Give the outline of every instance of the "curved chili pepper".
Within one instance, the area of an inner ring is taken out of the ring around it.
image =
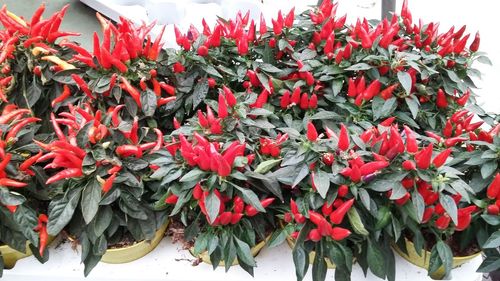
[[[53,107],[58,103],[62,102],[68,98],[71,95],[69,87],[66,85],[64,85],[63,88],[63,92],[57,97],[53,100],[52,99],[51,106]]]
[[[150,154],[154,152],[159,150],[162,147],[164,139],[163,138],[163,133],[158,128],[154,128],[154,130],[157,136],[157,139],[154,147],[151,149]]]
[[[40,121],[41,119],[34,117],[30,117],[25,119],[24,119],[14,125],[8,132],[5,138],[5,140],[9,141],[11,139],[15,138],[20,130],[24,128],[28,124]]]
[[[160,82],[159,84],[162,89],[166,91],[168,95],[174,96],[175,94],[175,87],[171,86],[172,85],[167,84],[164,82]]]
[[[25,171],[27,170],[41,158],[43,154],[44,153],[40,150],[37,154],[25,160],[19,167],[19,168],[21,171]]]
[[[136,116],[133,121],[130,133],[129,132],[129,137],[133,144],[137,144],[139,140],[138,135],[138,117]]]
[[[142,109],[142,102],[141,104],[140,94],[136,88],[132,86],[129,82],[125,77],[121,76],[121,80],[122,84],[121,85],[124,90],[127,91],[134,100],[140,109],[141,107]]]
[[[318,134],[314,125],[312,122],[308,122],[307,127],[307,131],[306,136],[307,134],[307,139],[312,142],[316,142],[318,137]]]
[[[435,221],[435,226],[440,230],[445,230],[449,225],[451,221],[451,218],[446,214],[442,215]]]
[[[450,147],[454,146],[458,143],[460,143],[467,140],[467,138],[463,137],[454,137],[452,138],[446,139],[444,143],[446,147]]]
[[[360,172],[362,176],[372,174],[390,165],[388,161],[374,161],[365,164],[360,167]]]
[[[218,116],[223,119],[227,117],[228,115],[228,110],[225,98],[224,97],[221,93],[219,93],[218,98]]]
[[[66,169],[61,171],[56,174],[48,179],[46,182],[47,185],[64,179],[80,177],[83,175],[81,168],[68,168]]]
[[[448,103],[446,95],[442,89],[439,89],[437,93],[436,104],[438,108],[446,108],[448,107]]]
[[[174,95],[173,97],[161,98],[160,97],[157,101],[157,106],[162,106],[171,102],[177,99],[176,98]]]
[[[86,96],[92,99],[96,99],[95,98],[92,94],[86,82],[78,75],[73,73],[71,76],[80,89],[86,94]]]
[[[447,149],[446,149],[440,153],[434,158],[432,164],[437,168],[441,167],[446,161],[451,152],[451,149],[449,148]]]

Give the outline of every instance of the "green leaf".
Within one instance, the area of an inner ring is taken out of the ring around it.
[[[482,247],[485,248],[495,248],[500,247],[500,229],[492,234],[484,244]]]
[[[271,64],[265,63],[263,63],[259,65],[259,68],[264,71],[270,73],[278,73],[282,71],[282,70],[278,68]]]
[[[255,261],[251,253],[251,252],[250,248],[248,244],[242,241],[235,236],[233,236],[235,243],[236,241],[237,254],[238,258],[243,262],[248,265],[254,267],[256,266]]]
[[[296,244],[292,252],[293,259],[295,267],[297,281],[302,281],[307,271],[309,264],[309,257],[302,246]]]
[[[405,98],[406,104],[407,104],[414,119],[416,119],[418,115],[419,109],[419,103],[416,97],[416,96],[413,95],[410,97]]]
[[[255,173],[264,174],[271,170],[274,167],[280,163],[282,159],[272,159],[260,163],[255,170]]]
[[[83,188],[81,203],[81,208],[82,214],[86,224],[90,223],[98,211],[99,203],[101,199],[101,193],[102,189],[98,181],[94,177],[94,179],[88,181],[87,185]]]
[[[367,255],[367,259],[369,267],[372,273],[376,276],[382,279],[385,279],[386,275],[386,266],[385,262],[386,260],[384,256],[382,251],[377,243],[373,243],[369,238],[368,242]]]
[[[498,166],[498,162],[495,160],[484,163],[481,167],[481,174],[483,178],[487,178],[490,176],[497,170]]]
[[[27,105],[30,108],[36,104],[40,97],[42,92],[42,90],[40,86],[36,81],[36,76],[33,76],[33,80],[28,87],[26,93],[25,97]]]
[[[10,192],[7,188],[1,187],[0,188],[0,203],[4,205],[8,205],[17,206],[25,202],[26,198],[20,194],[14,192]]]
[[[50,219],[47,225],[47,230],[49,234],[54,236],[60,233],[60,232],[69,222],[72,218],[75,210],[78,204],[81,194],[82,189],[77,187],[73,187],[68,190],[64,197],[54,200],[50,202],[48,215]]]
[[[418,219],[418,223],[422,221],[425,209],[425,202],[422,196],[419,192],[413,192],[412,197],[412,202],[414,206],[416,211],[416,215]]]
[[[110,224],[113,217],[113,212],[110,206],[101,206],[97,214],[92,222],[94,226],[93,228],[95,236],[99,237],[103,234]]]
[[[436,246],[439,256],[441,259],[445,268],[445,273],[446,271],[445,277],[452,270],[453,258],[453,254],[451,249],[446,243],[442,241],[438,241],[436,245]]]
[[[202,178],[204,174],[206,174],[207,173],[199,169],[194,169],[192,170],[191,170],[182,177],[179,181],[182,182],[189,182],[196,181]]]
[[[357,63],[345,69],[347,71],[353,71],[368,70],[372,68],[373,67],[365,63]]]
[[[399,71],[397,74],[398,80],[405,90],[407,94],[410,94],[411,92],[412,81],[411,77],[408,73],[403,71]]]
[[[203,67],[202,67],[206,72],[208,74],[211,76],[214,76],[219,78],[223,78],[223,77],[212,65],[208,64],[207,65],[203,65]]]
[[[218,216],[221,203],[220,199],[218,198],[214,192],[210,192],[205,198],[205,202],[206,209],[210,223],[213,223],[217,217]]]
[[[330,111],[320,111],[316,113],[312,116],[308,118],[311,120],[325,120],[337,119],[341,117],[336,113],[331,111]]]
[[[241,194],[243,199],[246,203],[251,205],[256,208],[259,212],[266,212],[259,199],[255,193],[251,190],[247,188],[243,188],[238,186],[234,184],[232,184]]]
[[[476,58],[478,62],[489,65],[491,66],[492,64],[491,60],[488,57],[484,56],[479,56]]]
[[[318,170],[313,179],[316,186],[318,192],[323,199],[325,199],[330,186],[330,182],[329,177],[327,173],[321,170]]]
[[[154,115],[156,109],[157,103],[157,98],[155,94],[151,89],[147,88],[146,91],[141,92],[140,101],[141,99],[142,109],[144,115],[150,117]]]
[[[358,212],[356,208],[352,207],[347,213],[349,221],[355,233],[356,233],[363,236],[367,236],[370,234],[369,233],[365,227]]]
[[[193,109],[195,109],[205,98],[208,92],[209,88],[207,79],[202,79],[200,82],[196,83],[196,85],[193,91]]]
[[[479,268],[478,267],[477,272],[483,273],[487,273],[500,269],[500,258],[498,257],[486,257],[483,261]]]
[[[440,193],[439,200],[443,207],[447,213],[451,218],[455,225],[458,225],[458,213],[457,206],[455,202],[451,196]]]
[[[324,256],[320,253],[323,251],[317,250],[316,253],[313,263],[312,270],[312,277],[313,281],[324,281],[326,277],[327,269],[327,265]],[[319,248],[318,243],[316,247],[317,248]]]

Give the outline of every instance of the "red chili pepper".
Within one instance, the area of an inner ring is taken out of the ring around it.
[[[118,156],[124,158],[134,155],[137,158],[141,158],[142,156],[142,150],[140,147],[133,145],[120,145],[115,150]]]
[[[160,82],[159,84],[162,89],[166,91],[168,95],[174,96],[175,94],[175,87],[172,86],[167,84],[164,82]]]
[[[39,232],[39,252],[41,256],[43,256],[48,242],[48,235],[46,227],[46,225],[48,221],[48,217],[44,214],[40,214],[38,218],[38,225],[36,226],[34,230],[38,232]]]
[[[166,204],[176,204],[178,200],[178,196],[174,194],[172,194],[166,198],[165,201]]]
[[[140,109],[142,106],[140,94],[136,88],[131,85],[127,79],[123,76],[121,76],[122,88],[130,94],[130,95],[134,100]]]
[[[469,49],[471,52],[475,52],[478,51],[480,43],[480,35],[478,31],[475,35],[475,37],[469,48]]]
[[[451,221],[451,219],[447,214],[443,214],[445,215],[441,215],[435,222],[435,226],[440,230],[444,230],[447,229]]]
[[[416,162],[417,167],[424,170],[428,169],[431,163],[431,159],[433,150],[433,145],[432,143],[427,146],[427,147],[416,153],[414,157]]]
[[[330,166],[333,164],[334,160],[334,154],[332,153],[324,153],[322,157],[322,161],[325,165]]]
[[[317,242],[321,240],[322,238],[322,236],[319,230],[320,229],[311,229],[308,235],[308,239],[314,242]]]
[[[157,106],[162,106],[171,102],[177,99],[176,98],[174,95],[174,97],[160,98],[157,100]]]
[[[224,97],[221,93],[219,93],[218,100],[218,116],[223,119],[227,117],[228,115],[228,111],[226,101]]]
[[[356,97],[358,93],[357,90],[356,85],[353,78],[349,78],[348,83],[348,87],[347,96],[350,97]]]
[[[292,199],[290,199],[290,206],[292,214],[299,214],[298,206],[297,206],[296,202]]]
[[[203,190],[200,184],[201,183],[197,183],[194,188],[193,191],[193,198],[197,200],[199,200],[201,199],[203,194]]]
[[[63,88],[63,92],[57,97],[53,100],[52,99],[51,106],[53,107],[58,103],[62,102],[68,98],[71,95],[69,87],[66,85],[64,85]]]
[[[403,169],[407,170],[409,171],[414,170],[416,169],[416,165],[415,162],[414,162],[410,160],[405,160],[402,164]]]
[[[291,102],[291,96],[289,91],[288,90],[284,92],[280,100],[280,107],[283,109],[287,109]]]
[[[460,97],[461,98],[456,99],[456,103],[461,106],[464,106],[467,102],[468,101],[470,96],[470,92],[468,90],[467,92]]]
[[[117,175],[117,174],[115,171],[110,177],[106,179],[102,186],[102,190],[105,194],[106,193],[112,188],[114,182]]]
[[[138,133],[138,118],[139,117],[135,116],[133,121],[129,137],[133,144],[137,144],[139,140]]]
[[[86,82],[78,75],[73,73],[71,76],[75,82],[86,95],[88,97],[91,99],[95,99],[95,98],[92,94]]]
[[[359,168],[361,175],[363,176],[372,174],[388,166],[389,166],[389,162],[385,161],[372,161],[374,162],[370,162],[363,165]]]
[[[340,224],[343,220],[345,216],[350,209],[354,203],[354,198],[347,201],[346,201],[334,211],[330,214],[330,221],[334,224]]]
[[[0,181],[0,186],[8,187],[12,187],[19,188],[27,186],[27,183],[21,182],[7,178],[1,178]]]
[[[346,151],[349,147],[349,136],[347,130],[347,129],[344,124],[341,124],[340,133],[339,132],[338,148],[342,151]]]
[[[121,166],[117,165],[114,166],[107,171],[107,174],[110,175],[115,174],[113,173],[118,173],[122,168]]]
[[[446,149],[440,153],[434,158],[432,164],[437,168],[441,167],[446,161],[451,152],[451,149],[449,148],[447,149]]]
[[[493,180],[487,189],[487,197],[490,199],[499,199],[500,201],[500,173],[497,173],[494,178]]]
[[[245,214],[249,217],[250,217],[254,216],[258,214],[258,212],[255,207],[251,206],[252,205],[248,205],[246,206],[245,207]]]
[[[487,209],[488,214],[492,215],[496,215],[495,216],[500,214],[500,208],[499,206],[495,204],[492,204],[488,206]]]
[[[446,108],[448,107],[448,103],[446,95],[442,89],[439,89],[437,93],[436,104],[438,108]]]
[[[442,141],[442,137],[432,132],[428,131],[424,132],[426,133],[426,135],[434,139],[439,143]]]
[[[374,97],[380,93],[381,83],[378,79],[373,81],[372,81],[368,87],[367,87],[363,93],[363,99],[366,100],[370,100]]]
[[[30,118],[26,118],[17,123],[13,126],[9,130],[5,138],[6,141],[16,138],[16,137],[20,130],[21,130],[27,125],[31,123],[37,122],[41,120],[41,119],[34,117],[28,117]]]
[[[25,114],[29,114],[32,112],[28,109],[18,109],[8,112],[2,112],[2,116],[0,116],[0,124],[7,124],[11,122],[11,121],[15,119],[19,116]]]
[[[453,133],[453,126],[450,120],[449,119],[446,123],[446,124],[443,130],[443,136],[447,138],[451,137]]]
[[[230,223],[232,218],[232,213],[228,211],[224,212],[219,215],[219,224],[222,225],[226,225]]]
[[[56,174],[48,179],[46,182],[47,185],[58,181],[64,179],[80,177],[83,175],[81,168],[68,168],[66,169],[61,171]]]
[[[174,73],[181,73],[185,71],[185,67],[179,62],[177,62],[173,65],[173,69]]]
[[[424,211],[423,217],[421,222],[422,224],[426,223],[431,219],[433,214],[434,214],[434,207],[430,206],[431,207],[427,207]]]
[[[307,134],[307,139],[312,142],[316,142],[318,137],[318,134],[314,125],[312,122],[308,122],[307,127],[307,131],[306,136]]]
[[[42,157],[43,153],[42,151],[39,151],[37,154],[25,160],[19,167],[19,168],[21,171],[25,171],[29,169],[34,163],[36,163],[39,158]]]
[[[467,138],[465,137],[454,137],[452,138],[446,139],[444,143],[446,147],[451,147],[456,145],[457,144],[467,140]]]
[[[8,153],[4,155],[2,161],[0,163],[0,171],[5,171],[5,169],[9,163],[12,157],[12,154]],[[2,153],[3,155],[3,152]]]
[[[351,233],[350,231],[344,228],[340,227],[333,227],[332,230],[331,234],[331,238],[336,241],[339,241],[344,239],[348,237]]]

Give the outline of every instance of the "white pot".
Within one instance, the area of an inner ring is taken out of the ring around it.
[[[254,19],[254,21],[258,22],[261,14],[263,10],[263,4],[258,0],[221,0],[221,4],[223,16],[225,19],[229,19],[234,18],[240,10],[244,16],[248,10],[250,12],[250,20]]]
[[[166,25],[171,24],[177,24],[181,22],[185,15],[185,4],[183,1],[175,0],[146,0],[145,6],[148,16],[151,21],[156,20],[158,24]]]

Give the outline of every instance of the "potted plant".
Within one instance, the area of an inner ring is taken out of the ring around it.
[[[255,155],[255,143],[257,139],[251,135],[263,130],[251,122],[249,115],[253,112],[250,106],[253,102],[243,93],[234,93],[225,85],[218,95],[218,102],[206,101],[206,111],[198,110],[197,115],[178,125],[176,130],[171,133],[171,141],[167,142],[165,151],[155,153],[151,162],[157,166],[150,178],[158,181],[150,185],[155,188],[159,199],[157,208],[174,207],[169,215],[179,219],[185,226],[183,240],[188,243],[191,252],[204,261],[212,263],[215,269],[220,263],[228,270],[231,265],[238,264],[253,276],[253,269],[256,265],[253,258],[264,245],[267,238],[274,230],[275,224],[273,213],[269,207],[276,200],[271,195],[273,191],[281,194],[279,190],[271,190],[257,180],[253,179],[251,175],[260,170]]]

